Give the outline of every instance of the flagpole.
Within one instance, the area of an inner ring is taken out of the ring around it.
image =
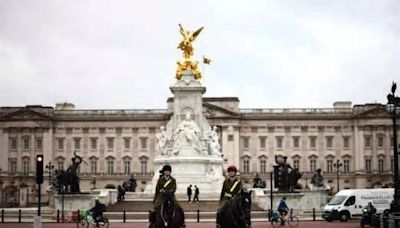
[[[203,72],[203,83],[205,86],[205,77],[204,64],[205,66],[204,60],[205,56],[203,54],[202,66],[203,70],[202,68]]]

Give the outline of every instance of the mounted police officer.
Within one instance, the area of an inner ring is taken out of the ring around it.
[[[163,196],[165,192],[172,192],[173,194],[172,200],[177,209],[177,210],[181,212],[182,216],[184,215],[182,207],[180,205],[176,199],[174,194],[176,190],[177,186],[176,185],[176,180],[170,175],[172,170],[171,166],[169,165],[164,165],[161,171],[160,170],[161,174],[158,180],[153,201],[153,211],[150,212],[150,224],[150,228],[155,221],[156,212],[159,212],[161,208],[162,204]],[[183,220],[182,222],[183,226],[185,225],[184,218],[183,216]]]
[[[230,201],[234,198],[236,194],[242,191],[242,183],[238,177],[236,177],[237,169],[234,165],[230,165],[227,170],[228,172],[228,176],[223,183],[223,186],[221,192],[218,211],[217,214],[217,223],[216,228],[220,227],[220,223],[219,216],[220,213]]]

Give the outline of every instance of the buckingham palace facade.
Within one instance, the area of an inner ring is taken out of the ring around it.
[[[233,164],[239,167],[241,179],[250,184],[256,173],[269,184],[269,175],[275,163],[275,155],[287,156],[288,163],[302,172],[303,176],[300,182],[304,188],[309,184],[312,173],[318,168],[322,169],[325,180],[332,188],[333,192],[337,192],[337,170],[335,165],[338,160],[342,165],[339,170],[340,189],[349,188],[370,188],[378,186],[392,186],[393,148],[392,125],[384,105],[380,104],[353,105],[349,102],[335,102],[332,108],[266,109],[239,109],[239,99],[235,97],[203,98],[203,112],[209,122],[218,128],[225,166]],[[70,103],[61,103],[53,107],[42,106],[0,107],[0,181],[2,190],[11,187],[17,188],[23,185],[35,191],[35,159],[37,154],[43,154],[47,167],[45,171],[45,187],[56,169],[66,169],[71,163],[74,152],[83,157],[84,162],[80,166],[81,189],[100,188],[110,185],[118,186],[132,175],[136,178],[138,185],[137,191],[142,191],[153,176],[152,162],[155,156],[156,136],[162,126],[166,125],[172,114],[173,98],[168,98],[167,109],[127,110],[78,110]]]

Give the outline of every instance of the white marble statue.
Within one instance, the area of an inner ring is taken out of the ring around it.
[[[158,141],[157,144],[157,151],[162,155],[167,155],[167,150],[166,146],[168,139],[166,131],[164,126],[161,126],[160,128],[160,132],[156,134],[156,137]]]
[[[209,146],[210,154],[212,155],[221,156],[221,147],[219,141],[219,137],[217,131],[217,126],[213,126],[211,131],[210,131],[208,136],[209,140]]]
[[[191,116],[189,112],[187,112],[185,118],[178,126],[173,135],[173,153],[174,155],[178,155],[181,149],[186,146],[190,146],[200,153],[201,151],[200,136],[199,138],[200,132],[200,130],[198,126],[191,118]]]

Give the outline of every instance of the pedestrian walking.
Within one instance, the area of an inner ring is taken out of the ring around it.
[[[187,187],[187,192],[188,200],[189,204],[191,202],[192,190],[192,185],[190,185]]]
[[[194,195],[193,202],[197,201],[198,203],[199,201],[199,189],[195,184],[194,188],[195,186],[195,194]]]

